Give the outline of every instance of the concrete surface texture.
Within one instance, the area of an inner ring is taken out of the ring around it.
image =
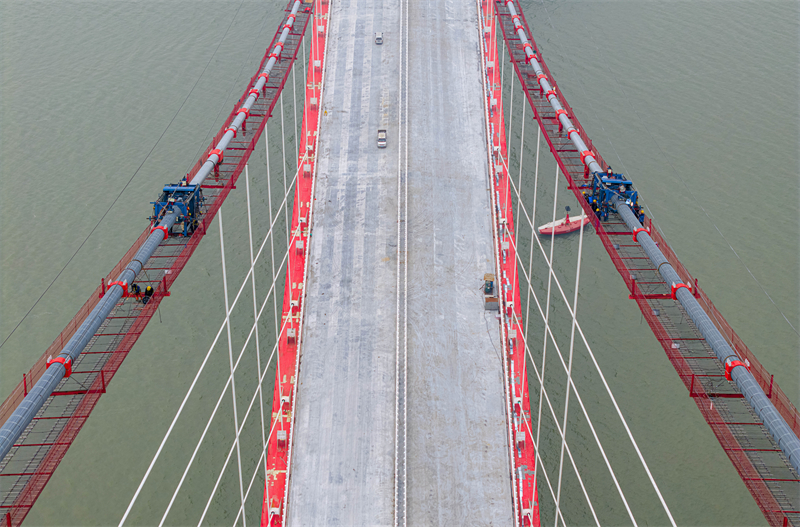
[[[468,0],[437,0],[411,3],[409,14],[409,142],[408,415],[408,525],[512,525],[513,515],[499,326],[494,312],[485,312],[481,288],[484,273],[495,272],[479,47],[479,31],[475,2]]]
[[[396,358],[398,281],[398,181],[407,182],[408,255],[400,261],[408,269],[407,298],[407,455],[405,520],[410,525],[512,525],[513,514],[499,329],[494,313],[483,311],[482,276],[494,268],[476,5],[470,0],[414,1],[408,7],[408,137],[398,127],[403,22],[400,1],[331,0],[331,19],[314,212],[302,353],[301,357],[288,508],[288,525],[390,525],[394,523]],[[398,161],[398,142],[407,140],[408,170]],[[388,129],[388,148],[377,149],[378,128]],[[383,31],[384,45],[374,44],[374,32]]]

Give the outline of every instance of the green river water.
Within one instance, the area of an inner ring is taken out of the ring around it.
[[[607,162],[632,178],[671,245],[727,319],[795,403],[800,401],[799,336],[792,327],[800,328],[800,199],[800,3],[793,1],[526,1],[522,5],[540,48],[563,93]],[[6,338],[100,220],[99,225],[46,294],[0,350],[0,396],[5,397],[142,230],[160,184],[176,181],[191,167],[245,87],[278,24],[285,4],[271,1],[0,1],[0,340]],[[224,318],[219,239],[215,224],[113,381],[26,520],[28,525],[111,525],[119,522]],[[655,340],[597,238],[588,233],[584,243],[577,317],[678,525],[765,525],[761,514]],[[157,525],[226,380],[229,366],[224,331],[195,391],[129,517],[129,525]],[[639,524],[662,525],[668,521],[582,345],[576,347],[575,380]],[[230,399],[227,395],[166,522],[175,525],[197,524],[230,448],[234,427]],[[568,439],[597,514],[604,526],[631,524],[573,398]],[[229,288],[237,291],[248,266],[244,177],[223,207]],[[260,414],[257,400],[244,430],[242,460],[246,486],[254,470],[262,470],[247,500],[247,522],[259,521],[264,466],[259,469]],[[261,241],[269,226],[269,198],[263,141],[249,162],[255,239]],[[213,525],[234,524],[240,497],[235,454],[205,517]],[[594,524],[572,469],[565,469],[563,507],[568,525]],[[280,121],[274,118],[269,125],[272,210],[277,211],[283,192]],[[542,154],[536,223],[548,222],[552,213],[554,162]],[[574,283],[578,237],[556,241],[556,271],[563,282]],[[249,405],[255,380],[255,349],[251,342],[237,378],[239,414]],[[233,315],[233,350],[242,348],[252,321],[252,300],[245,291]],[[529,119],[525,130],[524,193],[531,196],[536,130]],[[291,92],[286,92],[287,169],[295,170],[294,120]],[[543,454],[549,472],[557,471],[557,436],[544,424]],[[554,296],[555,334],[566,350],[570,324]],[[270,308],[261,327],[261,359],[267,360],[275,326]],[[517,85],[511,138],[518,150],[521,101]],[[543,524],[554,523],[549,491],[541,485]],[[258,281],[269,284],[271,265],[268,254],[258,263]],[[558,206],[576,206],[561,179]],[[534,266],[534,289],[546,288],[546,273]],[[143,165],[104,220],[100,219],[143,161]],[[554,361],[552,386],[564,385]],[[286,245],[277,236],[274,253],[282,255]],[[263,403],[270,408],[272,372]],[[297,75],[297,97],[302,100],[302,77]],[[520,239],[523,255],[530,246]]]

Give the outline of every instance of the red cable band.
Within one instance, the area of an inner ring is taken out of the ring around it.
[[[168,236],[168,231],[166,227],[164,226],[155,226],[151,228],[150,234],[152,234],[154,231],[159,230],[163,232],[163,239],[166,239]]]
[[[237,135],[237,130],[236,128],[231,126],[226,129],[226,132],[231,131],[232,131],[234,135],[234,139]]]
[[[683,288],[684,288],[691,293],[691,288],[685,284],[681,283],[677,283],[679,284],[673,284],[671,287],[671,297],[673,300],[677,300],[676,294],[678,289]]]
[[[47,368],[54,363],[60,363],[64,366],[66,370],[65,377],[70,377],[72,372],[72,361],[70,357],[57,357],[54,359],[48,360],[46,364]]]
[[[126,282],[118,281],[113,281],[108,284],[109,291],[111,287],[115,285],[119,285],[123,290],[123,297],[127,297],[128,295],[128,285]]]
[[[632,234],[633,236],[633,241],[637,242],[637,237],[638,233],[643,232],[645,232],[649,235],[651,232],[649,228],[640,227],[635,229],[634,230]]]
[[[726,361],[725,366],[725,377],[728,381],[732,381],[731,374],[732,370],[736,367],[741,366],[745,367],[749,372],[749,369],[746,364],[738,360],[733,360],[731,361]]]
[[[223,154],[222,150],[218,149],[214,149],[209,152],[209,158],[211,155],[215,155],[219,158],[218,159],[217,165],[221,164],[223,160]]]

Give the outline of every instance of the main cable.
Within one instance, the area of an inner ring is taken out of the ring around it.
[[[653,476],[639,448],[605,377],[579,323],[576,322],[576,327],[597,371],[611,400],[646,473],[673,527],[676,527],[673,517]],[[570,315],[574,314],[573,313],[563,289],[557,276],[552,268],[552,264],[550,264],[550,270]],[[534,232],[534,237],[546,261],[547,259],[544,249],[538,236]],[[524,205],[522,209],[531,228],[534,229],[533,222]],[[526,274],[526,278],[529,284],[529,292],[533,292],[532,286],[530,282],[530,277]],[[572,385],[576,393],[576,398],[581,401],[574,383]],[[519,190],[514,187],[516,193],[519,198]],[[558,348],[554,337],[552,337],[554,345]],[[538,300],[534,292],[534,297],[538,304]],[[520,264],[522,263],[517,255]],[[563,358],[562,359],[562,365],[564,365]],[[523,265],[523,273],[525,269]]]
[[[22,318],[0,344],[0,349],[6,343],[63,273],[68,266],[74,259],[109,213],[144,165],[169,129],[186,103],[206,71],[228,33],[245,0],[242,0],[229,25],[201,73],[177,110],[167,125],[135,171],[109,206],[105,212],[61,269]]]
[[[174,427],[198,381],[200,375],[203,371],[218,340],[225,326],[225,322],[223,321],[209,350],[205,356],[198,371],[193,380],[190,387],[169,427],[150,464],[119,524],[120,527],[124,524],[129,514],[153,468],[174,428]],[[236,305],[245,286],[255,267],[251,266],[231,306],[231,310]],[[268,239],[272,233],[275,225],[273,222],[258,251],[255,261],[257,261],[261,254]],[[284,207],[287,201],[288,193],[285,195],[280,208]],[[298,179],[296,173],[291,185]]]

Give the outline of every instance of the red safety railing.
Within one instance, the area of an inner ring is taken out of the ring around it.
[[[502,344],[508,392],[507,409],[510,429],[509,460],[511,464],[516,521],[519,525],[536,527],[540,526],[539,505],[535,468],[537,464],[534,431],[537,427],[532,421],[527,372],[525,330],[522,314],[515,238],[516,232],[510,176],[507,169],[508,150],[502,96],[502,79],[498,68],[501,57],[497,47],[498,29],[494,22],[496,6],[491,2],[482,2],[480,10],[482,42],[487,102],[486,115],[490,135],[488,147],[492,166],[491,177],[494,206],[494,243],[499,267],[495,283],[499,294],[502,329],[505,338]]]
[[[303,118],[298,148],[297,175],[291,224],[292,237],[287,265],[282,308],[281,327],[278,337],[278,366],[275,377],[270,435],[267,439],[267,477],[262,505],[261,526],[272,527],[284,525],[287,510],[288,492],[291,476],[291,456],[294,426],[294,406],[296,395],[299,357],[303,339],[303,311],[305,307],[305,287],[309,239],[313,208],[313,191],[315,182],[317,142],[323,91],[323,75],[329,22],[328,17],[329,7],[328,0],[314,0],[314,15],[304,101]]]

